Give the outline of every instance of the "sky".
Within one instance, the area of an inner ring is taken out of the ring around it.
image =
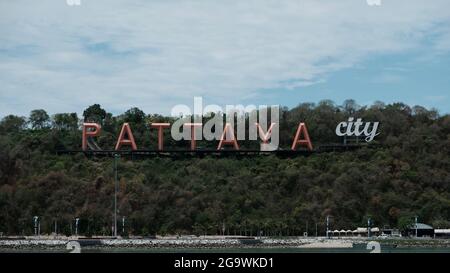
[[[120,114],[132,107],[139,107],[147,113],[169,114],[176,104],[193,105],[193,96],[202,96],[205,104],[279,105],[293,107],[303,102],[318,102],[327,98],[340,104],[346,99],[355,99],[360,105],[369,105],[375,101],[398,102],[435,108],[442,114],[450,114],[450,0],[381,0],[381,5],[369,5],[367,0],[229,0],[225,1],[203,0],[80,0],[80,5],[68,5],[76,0],[0,0],[0,117],[10,114],[27,116],[32,109],[45,109],[51,114],[66,112],[82,113],[85,108],[97,102],[110,112]]]

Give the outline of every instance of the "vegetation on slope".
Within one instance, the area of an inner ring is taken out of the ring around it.
[[[377,147],[341,153],[324,153],[286,158],[274,156],[238,157],[167,158],[159,157],[137,160],[121,159],[119,163],[119,220],[126,216],[126,233],[137,235],[168,234],[239,234],[256,235],[259,230],[268,235],[299,235],[308,230],[310,234],[315,234],[316,226],[323,235],[325,216],[331,215],[331,229],[350,229],[366,225],[367,218],[371,218],[374,226],[407,227],[417,215],[421,221],[441,228],[450,227],[450,117],[419,106],[412,107],[399,103],[388,105],[379,103],[366,107],[359,107],[352,101],[346,101],[343,106],[336,106],[332,101],[323,101],[318,104],[303,103],[292,109],[283,108],[280,117],[280,131],[281,147],[289,148],[299,122],[306,122],[314,145],[343,142],[334,133],[336,125],[350,116],[361,117],[365,121],[380,121],[380,134],[376,139]],[[4,117],[0,124],[0,231],[4,234],[33,234],[33,215],[41,216],[41,233],[52,233],[56,219],[59,233],[73,234],[74,218],[80,217],[80,233],[86,235],[110,235],[113,216],[114,176],[113,158],[86,158],[83,154],[58,156],[55,152],[61,149],[80,149],[81,141],[80,120],[75,113],[57,114],[51,117],[43,110],[34,110],[28,118],[13,116]],[[148,128],[151,122],[172,122],[172,118],[147,114],[135,107],[120,116],[114,116],[95,104],[84,112],[83,120],[102,123],[103,132],[97,143],[101,146],[112,150],[123,122],[130,123],[139,148],[157,149],[157,132]],[[189,148],[188,141],[174,142],[166,132],[165,146]],[[239,144],[246,148],[258,147],[259,143],[247,141]],[[198,147],[215,147],[218,143],[199,141]]]

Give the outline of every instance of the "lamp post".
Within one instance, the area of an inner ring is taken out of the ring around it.
[[[326,219],[326,236],[328,240],[329,237],[329,216],[327,216]]]
[[[75,220],[75,233],[77,237],[78,235],[78,230],[79,220],[81,219],[77,218]]]
[[[34,216],[33,218],[34,222],[34,231],[36,237],[38,234],[38,222],[39,218],[38,216]]]
[[[118,164],[119,154],[115,154],[114,156],[114,160],[115,178],[115,184],[114,203],[114,237],[117,237],[117,201],[118,183]]]
[[[415,237],[418,238],[418,216],[415,216]]]
[[[368,232],[368,238],[372,237],[371,236],[371,218],[368,218],[367,224],[368,226],[368,230],[367,228]]]
[[[122,233],[124,236],[125,232],[125,219],[126,219],[124,215],[122,218]]]

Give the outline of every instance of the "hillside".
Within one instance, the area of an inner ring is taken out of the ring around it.
[[[289,147],[299,122],[306,122],[314,145],[343,142],[334,133],[336,125],[350,116],[380,122],[380,135],[367,147],[354,151],[338,153],[321,153],[308,156],[280,157],[274,156],[179,158],[159,157],[137,160],[121,159],[119,163],[120,192],[119,197],[119,220],[126,216],[126,233],[138,235],[167,234],[220,234],[225,226],[225,233],[256,235],[258,230],[271,235],[300,235],[307,230],[314,235],[317,226],[319,234],[323,234],[326,215],[332,216],[331,229],[350,229],[366,225],[367,217],[371,218],[374,226],[406,227],[417,215],[421,221],[442,228],[450,228],[450,117],[419,106],[411,107],[401,103],[386,105],[382,103],[361,107],[349,100],[339,107],[329,100],[317,104],[303,103],[292,109],[282,108],[280,124],[281,147]],[[86,235],[111,234],[114,187],[113,158],[88,158],[83,155],[56,155],[58,149],[81,149],[80,118],[101,123],[104,131],[97,141],[101,147],[114,147],[122,122],[129,122],[139,146],[153,149],[157,148],[157,131],[149,129],[149,123],[174,120],[160,115],[148,115],[134,107],[122,115],[114,116],[95,104],[85,110],[83,118],[71,113],[49,116],[44,110],[34,110],[28,118],[13,116],[4,117],[0,123],[0,233],[12,235],[33,233],[33,215],[41,216],[42,233],[51,233],[57,218],[60,233],[70,234],[74,217],[80,217],[80,233]],[[189,142],[174,142],[167,133],[165,140],[166,146],[189,148]],[[198,147],[215,147],[217,142],[200,141]],[[258,147],[259,142],[240,142],[243,148]]]

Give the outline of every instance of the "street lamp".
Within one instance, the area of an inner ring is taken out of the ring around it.
[[[75,233],[77,237],[78,235],[78,230],[79,220],[81,219],[77,218],[75,220]]]
[[[368,238],[372,237],[371,236],[371,218],[368,218],[367,224],[368,226]]]
[[[125,219],[126,219],[124,215],[122,218],[122,234],[125,234]]]
[[[39,218],[38,216],[34,216],[33,218],[34,222],[34,232],[36,237],[38,234],[38,224]]]
[[[327,216],[326,219],[326,236],[328,240],[329,237],[329,216]]]
[[[117,237],[117,201],[118,183],[118,160],[120,157],[120,155],[116,153],[114,156],[114,160],[115,178],[115,184],[114,203],[114,237]]]
[[[415,237],[418,238],[418,216],[415,216]]]
[[[223,236],[225,236],[226,228],[225,222],[222,222],[222,232]]]

